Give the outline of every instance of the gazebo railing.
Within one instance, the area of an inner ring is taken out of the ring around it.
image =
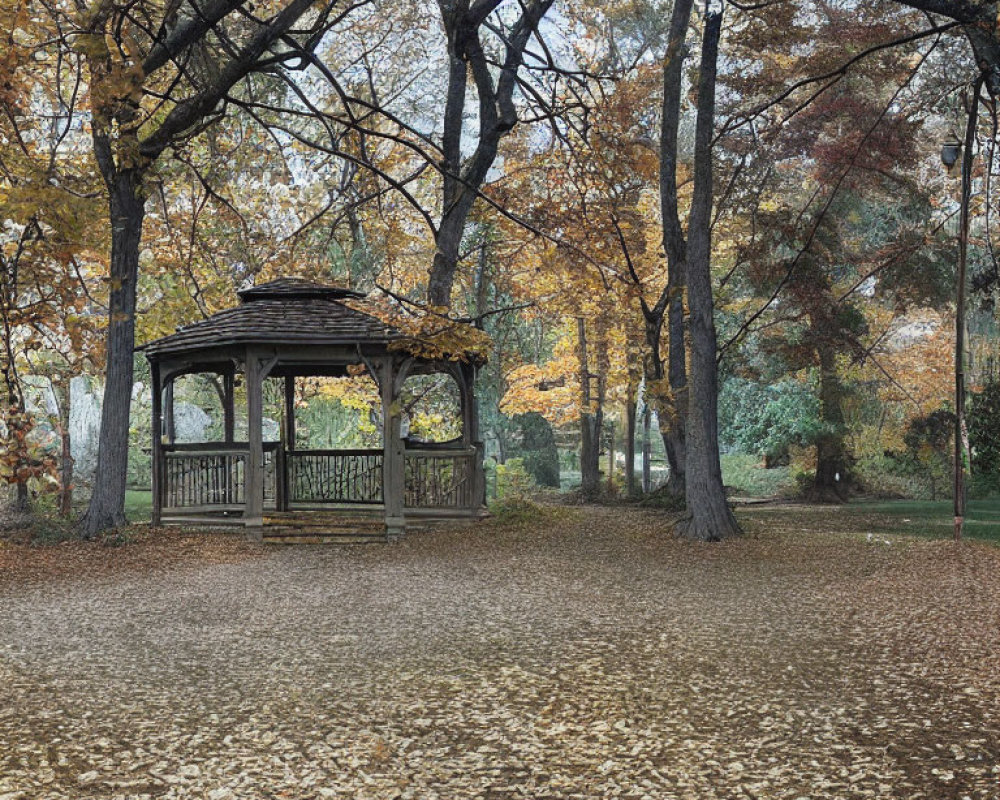
[[[473,447],[459,450],[433,449],[409,449],[405,451],[404,464],[404,508],[448,509],[465,509],[478,508],[480,502],[478,484],[476,477],[477,449]]]
[[[383,503],[383,452],[379,450],[299,450],[281,452],[279,443],[265,442],[264,448],[264,508],[281,508],[280,495],[284,491],[289,504],[362,504],[379,505]],[[246,503],[246,470],[250,447],[244,442],[232,443],[186,443],[161,446],[162,506],[164,510],[185,511],[242,511]],[[475,447],[457,449],[433,448],[406,449],[404,453],[404,508],[452,511],[478,509],[482,500],[482,486],[477,477],[478,451]]]
[[[383,455],[382,450],[306,450],[286,451],[285,460],[287,465],[289,501],[293,503],[342,503],[379,504],[383,502],[382,484]]]
[[[246,466],[249,450],[248,443],[182,443],[162,446],[163,509],[191,509],[242,510],[246,500],[245,486]],[[276,459],[277,443],[264,443],[264,504],[273,506],[276,498]]]

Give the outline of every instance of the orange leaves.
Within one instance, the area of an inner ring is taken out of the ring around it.
[[[5,432],[5,436],[0,436],[0,480],[10,483],[23,483],[33,478],[47,477],[55,474],[56,460],[39,447],[38,437],[31,435],[36,425],[30,414],[21,410],[16,406],[12,406],[0,415],[0,431]]]
[[[501,411],[510,416],[530,412],[540,413],[553,424],[560,425],[575,422],[579,415],[579,383],[576,377],[578,368],[572,353],[568,352],[541,365],[527,364],[518,367],[506,374],[508,389],[500,404]]]
[[[358,310],[376,317],[402,333],[405,337],[390,344],[390,349],[429,359],[467,361],[485,361],[492,341],[487,333],[466,322],[452,319],[445,314],[446,309],[433,307],[418,310],[409,306],[405,311],[387,298],[381,300],[370,298],[350,304]]]

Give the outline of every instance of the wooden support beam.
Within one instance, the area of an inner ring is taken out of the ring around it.
[[[253,539],[262,536],[264,472],[262,432],[262,385],[263,381],[260,356],[256,351],[248,349],[245,362],[245,377],[247,397],[247,416],[249,449],[245,473],[245,500],[244,523]]]
[[[383,498],[387,539],[396,540],[405,533],[405,523],[403,512],[405,485],[403,441],[400,436],[401,426],[401,411],[399,407],[396,383],[396,366],[392,355],[379,360],[379,385],[382,405],[383,431]]]
[[[280,442],[275,461],[276,489],[276,506],[278,511],[285,511],[289,510],[291,495],[289,479],[289,460],[285,454],[295,451],[295,414],[294,399],[295,379],[293,375],[287,375],[284,379],[284,411],[282,419]]]
[[[176,431],[174,415],[174,378],[170,377],[166,382],[165,391],[165,411],[166,432],[168,443],[173,445],[176,441]]]
[[[151,453],[152,493],[152,513],[151,524],[157,526],[161,524],[163,499],[162,438],[162,387],[159,362],[154,361],[150,363],[151,373],[152,406],[151,415],[151,432],[152,448]]]
[[[289,451],[295,451],[295,446],[296,427],[295,422],[295,376],[289,375],[284,378],[284,406],[285,410],[286,446]]]
[[[484,464],[484,447],[479,436],[479,415],[475,391],[476,365],[461,362],[456,369],[461,395],[462,411],[463,445],[476,448],[476,455],[473,461],[473,494],[477,508],[486,506],[486,482]]]
[[[472,445],[479,439],[478,422],[478,411],[474,392],[475,374],[475,368],[472,364],[459,363],[455,371],[460,390],[463,437],[463,444]]]
[[[223,375],[223,391],[224,397],[223,404],[224,426],[224,440],[227,444],[231,444],[234,440],[235,416],[235,366],[231,364],[229,368]]]

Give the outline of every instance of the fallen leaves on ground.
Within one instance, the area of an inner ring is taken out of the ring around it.
[[[0,552],[0,796],[4,800],[54,798],[485,798],[997,798],[1000,781],[1000,548],[879,535],[876,540],[827,509],[751,510],[742,515],[748,536],[720,544],[692,544],[670,538],[668,518],[653,511],[583,507],[544,509],[536,520],[497,519],[462,529],[414,534],[394,546],[260,548],[232,536],[155,531],[120,549],[80,544]]]

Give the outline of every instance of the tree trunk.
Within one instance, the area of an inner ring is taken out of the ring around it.
[[[637,410],[636,387],[630,382],[628,387],[626,401],[626,426],[624,446],[625,450],[625,483],[627,496],[631,497],[636,494],[635,465],[635,446]]]
[[[581,480],[581,493],[586,497],[596,496],[599,492],[600,473],[599,458],[602,415],[600,406],[592,409],[593,401],[590,389],[591,379],[588,357],[585,321],[583,317],[577,317],[578,343],[578,354],[581,411],[580,419],[581,433],[581,451],[580,458]]]
[[[667,490],[676,498],[684,497],[686,482],[686,424],[687,380],[683,309],[687,247],[680,220],[677,184],[678,136],[683,88],[683,68],[687,53],[686,42],[693,0],[676,0],[673,7],[669,32],[668,47],[663,66],[663,95],[661,115],[659,183],[664,252],[667,258],[668,276],[666,289],[654,310],[657,315],[655,336],[659,339],[665,312],[667,320],[668,346],[668,362],[667,375],[670,392],[669,405],[661,403],[657,410],[669,468]],[[662,366],[658,366],[654,379],[662,379]],[[647,318],[647,341],[652,332]]]
[[[714,128],[716,72],[722,15],[722,11],[706,13],[699,79],[695,144],[694,186],[688,235],[687,278],[691,350],[688,391],[686,496],[688,515],[679,525],[679,532],[689,538],[712,541],[720,540],[740,533],[740,528],[726,500],[721,474],[718,440],[717,404],[718,400],[717,349],[711,274],[711,214],[713,190],[712,143]]]
[[[609,496],[614,494],[615,447],[615,426],[613,422],[609,422],[608,427],[608,467],[606,479],[607,481],[607,489]]]
[[[58,429],[61,445],[59,493],[59,514],[63,517],[69,517],[72,512],[74,461],[71,454],[70,412],[70,386],[69,377],[57,384],[53,382],[52,387],[57,400],[58,410]]]
[[[18,481],[15,485],[15,497],[13,510],[15,514],[26,514],[30,509],[29,493],[27,485],[25,481]]]
[[[437,233],[435,252],[428,284],[428,303],[433,306],[449,308],[451,304],[451,294],[457,268],[461,246],[467,220],[475,198],[475,190],[459,187],[459,195],[454,202],[445,207]]]
[[[651,490],[651,410],[648,401],[644,403],[643,418],[642,461],[642,490],[644,494],[648,494]]]
[[[126,521],[124,511],[128,450],[129,415],[133,382],[133,361],[137,278],[141,235],[145,209],[145,199],[142,194],[141,173],[131,168],[114,172],[109,181],[109,200],[112,231],[110,274],[109,319],[107,335],[107,363],[97,463],[89,506],[81,521],[83,538],[91,538],[101,531],[124,525]]]
[[[843,388],[836,368],[836,354],[832,347],[821,345],[818,352],[820,364],[820,413],[824,431],[816,442],[817,466],[815,480],[808,497],[815,502],[839,503],[847,500],[850,482],[849,467],[844,439],[845,429],[842,407]]]
[[[687,421],[688,390],[683,315],[683,282],[674,284],[670,290],[674,293],[668,307],[668,379],[671,392],[671,403],[667,414],[660,413],[661,431],[670,470],[667,486],[669,492],[677,497],[686,495]],[[662,426],[665,417],[668,421],[667,427]]]
[[[449,60],[447,90],[442,142],[443,162],[443,185],[441,218],[435,238],[436,249],[428,279],[428,304],[449,308],[465,226],[476,196],[484,184],[497,155],[500,141],[518,122],[512,95],[518,84],[518,74],[528,42],[554,0],[533,0],[521,4],[521,15],[508,29],[504,41],[504,53],[499,63],[493,62],[484,50],[480,38],[481,29],[487,25],[490,4],[438,0],[446,34]],[[478,141],[474,153],[463,163],[461,150],[466,92],[471,75],[478,101]]]
[[[581,479],[581,493],[586,497],[591,498],[598,495],[600,490],[600,466],[599,462],[601,425],[601,415],[599,411],[595,413],[587,413],[581,414],[581,453],[580,457]]]
[[[10,411],[8,418],[8,438],[17,442],[18,453],[16,462],[11,465],[14,475],[24,464],[23,444],[9,427],[14,419],[19,426],[26,420],[26,408],[13,346],[14,341],[11,317],[17,302],[17,262],[13,259],[10,264],[2,263],[5,269],[0,279],[0,321],[4,324],[1,338],[4,348],[2,366],[0,370],[3,374],[6,393],[3,401]],[[30,504],[28,488],[24,480],[18,479],[15,484],[15,494],[13,511],[18,514],[28,513]]]

